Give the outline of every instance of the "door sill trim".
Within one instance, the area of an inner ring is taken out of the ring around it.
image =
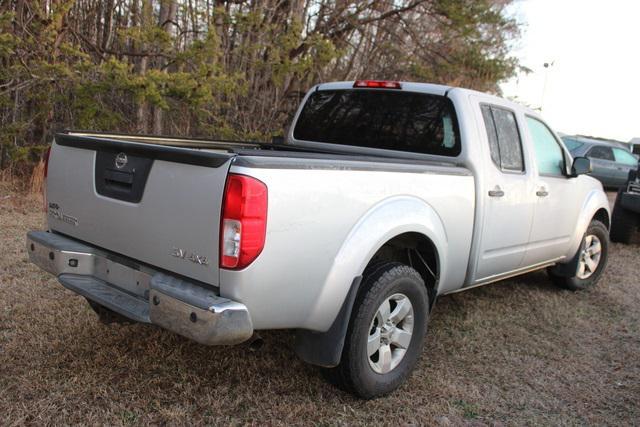
[[[547,261],[530,266],[518,269],[505,273],[484,278],[479,280],[472,284],[447,293],[448,294],[455,293],[482,286],[500,281],[524,274],[552,266],[556,264],[566,257],[560,257],[555,259]]]

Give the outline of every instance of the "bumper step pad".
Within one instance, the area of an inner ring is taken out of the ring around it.
[[[68,274],[61,274],[58,278],[59,282],[65,287],[118,313],[133,320],[144,323],[151,323],[149,315],[149,303],[115,288],[98,279],[91,277]]]

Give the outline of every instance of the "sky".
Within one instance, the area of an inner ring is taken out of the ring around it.
[[[571,134],[580,134],[628,141],[632,138],[640,136],[640,0],[517,0],[509,11],[523,26],[520,40],[515,43],[513,53],[532,72],[528,74],[522,73],[501,85],[503,96],[516,100],[533,108],[540,108],[543,116],[556,131]],[[551,64],[545,69],[544,63]]]

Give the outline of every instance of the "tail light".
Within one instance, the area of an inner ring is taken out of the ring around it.
[[[394,81],[370,80],[356,80],[353,86],[355,88],[371,88],[394,89],[401,89],[402,87],[399,81]]]
[[[230,174],[227,179],[223,201],[220,238],[220,267],[230,269],[241,269],[249,265],[256,259],[263,249],[265,242],[267,211],[267,188],[265,184],[254,178],[244,175]]]

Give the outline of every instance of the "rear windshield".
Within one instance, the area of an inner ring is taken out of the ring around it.
[[[372,148],[385,149],[445,156],[457,156],[460,152],[460,141],[455,113],[451,101],[443,96],[401,91],[364,89],[360,90],[323,90],[314,92],[308,99],[298,119],[294,129],[294,139],[300,140]]]

